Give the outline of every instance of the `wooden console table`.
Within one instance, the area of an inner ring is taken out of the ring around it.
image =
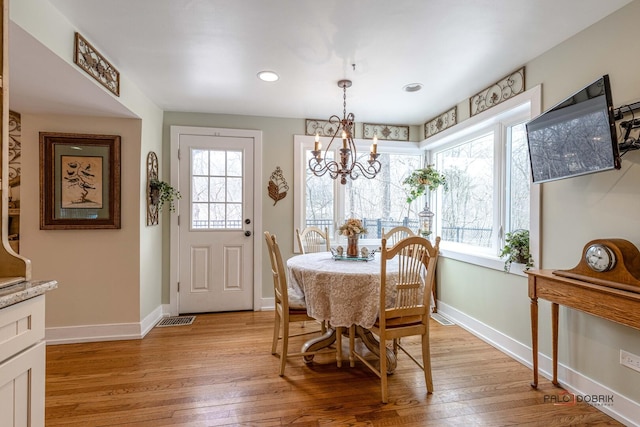
[[[557,379],[558,331],[558,322],[559,304],[568,307],[628,326],[640,329],[640,293],[590,283],[579,280],[554,275],[552,270],[528,270],[528,293],[531,300],[531,318],[533,365],[533,378],[532,387],[537,388],[538,381],[538,297],[551,302],[552,326],[552,340],[553,384],[559,386]]]

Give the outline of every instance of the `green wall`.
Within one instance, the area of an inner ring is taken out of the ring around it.
[[[541,235],[541,269],[571,269],[577,264],[585,244],[592,239],[617,237],[626,239],[640,247],[640,152],[636,151],[623,156],[622,169],[542,184]],[[639,55],[624,53],[635,41],[637,23],[640,19],[640,0],[634,2],[526,64],[526,89],[542,84],[543,111],[548,109],[603,74],[609,74],[615,107],[640,100]],[[441,301],[526,346],[531,346],[529,307],[526,278],[442,258],[438,273],[439,295]],[[619,365],[620,348],[640,356],[640,331],[562,307],[560,311],[559,363],[636,402],[640,402],[640,373]],[[548,302],[540,301],[539,345],[541,353],[551,357],[550,309]]]

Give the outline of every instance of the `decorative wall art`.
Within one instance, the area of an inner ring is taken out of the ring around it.
[[[147,193],[146,197],[147,213],[146,222],[148,226],[159,224],[158,215],[158,204],[156,200],[155,204],[152,199],[152,195],[151,182],[154,180],[158,180],[159,165],[156,153],[150,150],[147,157]]]
[[[443,113],[431,120],[425,123],[424,128],[424,137],[428,138],[450,127],[454,126],[457,122],[457,106]]]
[[[21,118],[20,114],[13,111],[9,111],[9,129],[8,168],[9,186],[14,187],[19,186],[20,182],[21,168]]]
[[[75,35],[74,58],[74,63],[76,64],[96,80],[117,96],[120,94],[120,75],[117,69],[98,52],[83,36],[76,32]]]
[[[379,124],[374,124],[364,123],[363,126],[364,139],[373,139],[376,134],[379,140],[409,141],[409,126],[402,126]]]
[[[55,229],[120,229],[120,135],[96,135],[40,132],[40,229],[46,230]]]
[[[305,124],[305,135],[311,135],[328,136],[330,137],[334,135],[338,129],[339,123],[333,122],[326,120],[310,119],[306,119]]]
[[[281,168],[278,166],[271,175],[268,186],[268,192],[270,197],[275,201],[273,206],[280,200],[286,197],[289,187],[283,175]]]
[[[475,95],[469,98],[470,106],[470,116],[473,116],[494,106],[524,91],[525,87],[525,68],[522,67]]]

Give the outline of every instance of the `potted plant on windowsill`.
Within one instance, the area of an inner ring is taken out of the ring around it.
[[[171,212],[175,212],[174,200],[182,198],[180,192],[166,182],[155,179],[151,179],[149,183],[149,192],[150,202],[153,206],[157,206],[158,212],[160,212],[165,204],[167,204]]]
[[[445,176],[434,168],[433,165],[428,165],[424,168],[415,170],[403,181],[403,185],[407,186],[409,191],[407,199],[407,204],[412,202],[425,193],[427,188],[432,191],[433,191],[442,185],[446,189],[447,184]]]
[[[502,258],[506,256],[504,267],[504,271],[509,272],[513,263],[524,264],[524,270],[530,269],[533,265],[534,261],[530,253],[529,244],[529,230],[520,229],[506,234],[505,239],[505,244],[499,256]]]

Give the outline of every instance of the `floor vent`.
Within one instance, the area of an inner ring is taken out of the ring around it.
[[[155,326],[158,327],[181,326],[186,325],[191,325],[194,321],[196,316],[178,316],[174,317],[165,317]]]
[[[437,313],[432,313],[431,316],[432,320],[433,319],[442,325],[447,326],[454,325],[454,323],[450,321],[441,315]]]

